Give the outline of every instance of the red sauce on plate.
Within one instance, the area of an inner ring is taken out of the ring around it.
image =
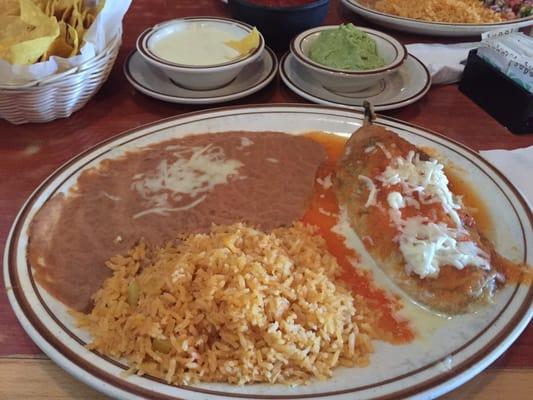
[[[301,221],[318,227],[320,235],[325,239],[328,249],[336,258],[343,271],[341,278],[352,289],[354,294],[360,296],[377,317],[374,328],[379,339],[394,343],[407,343],[414,339],[415,334],[411,328],[409,321],[399,319],[396,313],[402,306],[400,300],[374,284],[372,274],[364,270],[354,268],[354,263],[359,258],[356,253],[345,245],[344,238],[331,230],[338,222],[339,207],[333,187],[325,188],[320,183],[315,183],[314,196],[308,209]],[[322,164],[317,172],[317,178],[324,179],[334,171],[337,162],[343,152],[346,139],[338,136],[322,133],[309,133],[308,137],[320,143],[325,147],[328,157]]]

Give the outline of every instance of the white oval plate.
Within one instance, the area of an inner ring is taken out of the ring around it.
[[[480,35],[485,32],[498,29],[511,28],[518,28],[527,26],[533,24],[533,16],[527,17],[505,22],[481,24],[454,23],[436,22],[425,21],[409,18],[401,17],[377,11],[365,5],[368,1],[352,0],[342,0],[342,3],[348,8],[357,14],[381,26],[392,29],[405,32],[426,35],[450,37],[473,36]]]
[[[189,134],[235,130],[266,131],[282,131],[294,134],[320,130],[347,136],[361,125],[362,114],[354,111],[310,105],[279,105],[272,106],[229,107],[170,118],[126,132],[100,143],[64,164],[39,186],[22,207],[9,234],[4,255],[4,277],[10,302],[24,329],[40,348],[61,367],[90,386],[115,398],[128,399],[140,398],[161,399],[185,398],[190,400],[233,398],[272,399],[305,398],[336,399],[397,397],[426,398],[439,396],[468,380],[485,368],[507,349],[527,325],[533,314],[531,303],[533,292],[531,286],[511,284],[496,295],[495,303],[476,313],[447,320],[430,334],[407,345],[396,346],[377,341],[370,365],[365,368],[338,368],[330,380],[313,382],[305,386],[263,385],[233,386],[225,384],[205,384],[177,387],[148,376],[123,376],[125,365],[87,349],[83,345],[90,339],[87,333],[76,328],[65,307],[48,294],[33,278],[32,271],[26,261],[29,225],[36,213],[51,196],[72,186],[81,172],[107,158],[117,157],[125,150]],[[475,152],[442,136],[391,118],[379,117],[376,122],[394,130],[413,143],[435,148],[452,163],[465,171],[465,179],[477,188],[484,188],[479,193],[495,221],[499,221],[495,241],[497,249],[506,256],[533,264],[533,232],[531,211],[517,191],[503,176]]]
[[[128,81],[139,91],[151,97],[168,102],[184,104],[214,104],[243,98],[256,92],[268,85],[275,77],[278,66],[277,58],[270,48],[265,47],[263,54],[257,61],[245,67],[233,81],[223,87],[211,90],[193,90],[185,88],[171,81],[164,73],[145,61],[138,51],[134,50],[127,58],[124,64],[124,73]]]
[[[373,104],[376,111],[382,111],[400,108],[418,101],[427,93],[431,85],[431,79],[430,74],[425,65],[414,56],[409,54],[402,66],[394,73],[380,80],[378,84],[362,91],[350,93],[344,93],[334,92],[323,87],[308,71],[308,67],[298,61],[289,51],[281,58],[279,70],[281,79],[294,93],[314,103],[363,110],[363,103],[366,99]]]

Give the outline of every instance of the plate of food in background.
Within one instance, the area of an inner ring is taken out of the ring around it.
[[[510,28],[518,28],[531,25],[533,21],[533,3],[529,0],[512,1],[454,0],[438,1],[440,0],[342,0],[343,4],[357,14],[381,26],[410,33],[440,36],[470,36],[479,35],[490,30]]]
[[[43,351],[68,372],[89,385],[116,398],[277,398],[321,398],[436,397],[453,389],[483,370],[509,347],[531,320],[533,223],[530,207],[508,180],[474,151],[437,133],[387,117],[374,118],[371,114],[314,105],[278,105],[221,108],[170,118],[120,134],[93,147],[65,163],[35,190],[18,214],[6,243],[4,274],[9,300],[24,329]]]

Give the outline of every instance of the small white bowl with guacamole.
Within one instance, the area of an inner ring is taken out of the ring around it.
[[[163,72],[176,84],[191,90],[209,90],[221,87],[229,83],[247,66],[260,58],[265,46],[264,38],[255,28],[239,21],[224,18],[212,17],[188,17],[168,21],[158,24],[146,30],[138,37],[136,45],[137,50],[146,61]]]
[[[324,88],[336,92],[357,92],[373,86],[388,75],[396,72],[401,66],[407,57],[408,53],[404,45],[389,35],[375,30],[361,27],[355,27],[352,23],[335,26],[324,26],[311,29],[303,32],[294,38],[291,44],[291,52],[294,56]]]

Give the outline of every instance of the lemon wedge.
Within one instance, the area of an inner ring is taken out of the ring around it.
[[[260,42],[260,38],[259,31],[254,27],[252,31],[246,36],[243,39],[239,40],[226,41],[225,44],[230,47],[239,52],[240,56],[244,56],[248,54],[258,47]]]

